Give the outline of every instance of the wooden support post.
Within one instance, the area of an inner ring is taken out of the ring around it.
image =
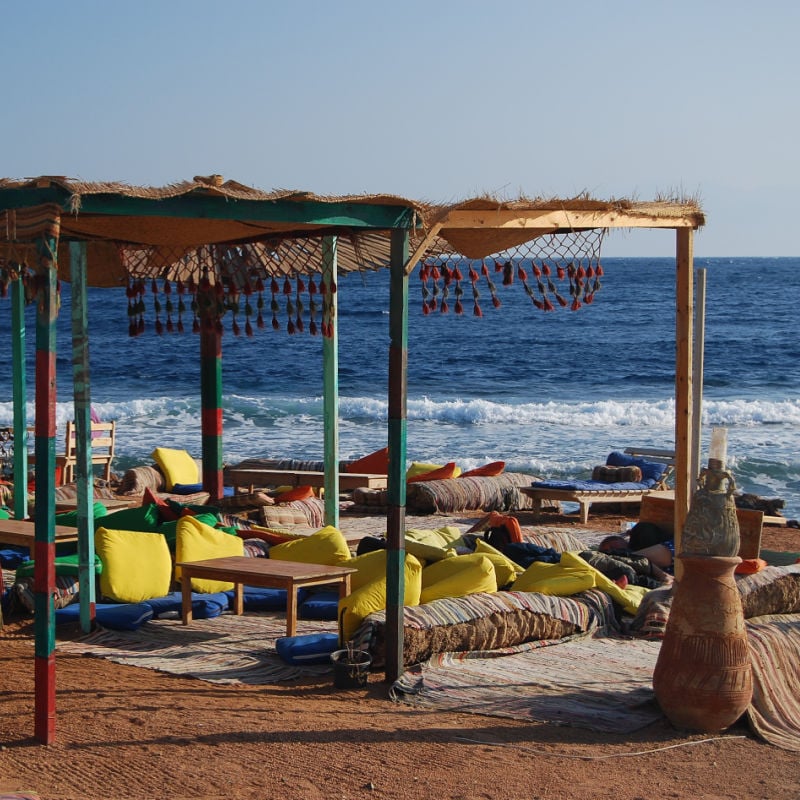
[[[16,519],[26,519],[28,515],[28,444],[27,415],[26,332],[24,311],[25,301],[24,285],[21,277],[11,283],[12,317],[12,367],[13,401],[14,455],[13,465],[14,475],[14,515]]]
[[[76,464],[80,619],[83,632],[91,632],[94,623],[95,615],[94,517],[93,512],[94,491],[92,459],[90,373],[86,272],[87,262],[85,242],[71,242],[70,250],[72,349],[74,409],[76,436]]]
[[[693,406],[692,365],[693,303],[693,230],[679,228],[676,232],[676,332],[675,419],[675,504],[674,537],[676,553],[681,553],[681,539],[691,497],[693,482],[691,473],[691,442]],[[677,561],[675,566],[676,580],[682,578],[682,563]]]
[[[702,428],[702,405],[704,386],[704,351],[705,327],[706,269],[698,269],[696,273],[695,292],[694,343],[693,344],[693,412],[691,462],[690,473],[693,487],[700,473]]]
[[[55,613],[53,594],[55,587],[55,470],[56,394],[56,336],[57,300],[56,261],[57,239],[48,236],[39,243],[39,256],[36,328],[35,407],[35,446],[36,468],[35,485],[34,590],[35,678],[35,737],[40,743],[49,744],[55,741]]]
[[[328,335],[323,337],[323,372],[324,476],[324,524],[338,527],[339,523],[339,402],[338,379],[338,292],[329,291],[323,296],[323,319],[330,321]],[[337,285],[337,237],[324,237],[322,244],[322,278],[329,288]]]
[[[405,269],[409,248],[409,237],[406,231],[394,230],[391,235],[390,268],[391,272],[390,305],[390,339],[388,385],[388,434],[389,456],[387,536],[386,677],[386,681],[393,682],[403,673],[403,645],[405,541],[407,416],[408,291],[409,279]]]
[[[216,296],[213,287],[202,287],[198,292],[206,293],[204,298],[198,297],[198,302],[201,309],[206,309],[200,315],[200,341],[201,363],[200,376],[201,388],[202,476],[203,489],[211,494],[212,501],[221,498],[224,493],[222,469],[222,436],[223,432],[222,399],[221,338],[215,313],[217,305]]]

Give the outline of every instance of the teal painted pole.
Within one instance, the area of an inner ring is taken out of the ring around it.
[[[12,372],[13,394],[14,460],[14,515],[16,519],[26,519],[28,515],[28,455],[27,402],[26,337],[26,331],[24,311],[25,303],[24,285],[21,277],[11,283],[12,317]]]
[[[86,273],[87,263],[85,242],[72,242],[70,247],[72,353],[75,425],[76,429],[76,475],[77,491],[80,619],[82,630],[88,633],[92,629],[95,617],[96,586],[94,563],[94,526],[93,505],[94,495],[92,462],[90,372]]]
[[[325,237],[323,241],[322,254],[322,277],[328,289],[323,299],[323,319],[331,321],[326,335],[323,335],[323,404],[324,444],[324,518],[326,525],[339,526],[339,404],[338,381],[338,312],[337,293],[330,288],[337,286],[337,237]]]
[[[210,493],[212,500],[221,498],[224,493],[222,469],[222,435],[223,431],[222,400],[221,334],[218,328],[216,316],[217,300],[213,287],[201,286],[202,298],[198,297],[200,308],[204,310],[201,315],[200,342],[201,367],[200,371],[202,451],[202,481],[204,490]]]
[[[39,245],[40,266],[37,272],[38,289],[37,294],[35,394],[35,450],[36,464],[35,487],[34,597],[35,679],[35,737],[40,743],[49,744],[55,740],[55,614],[53,595],[55,587],[55,486],[56,332],[57,302],[56,253],[57,239],[47,236]]]
[[[386,672],[386,680],[393,683],[403,673],[403,634],[406,488],[405,473],[407,438],[407,358],[408,336],[408,292],[409,280],[405,270],[409,249],[408,232],[396,230],[391,233],[390,272],[390,340],[388,386],[388,435],[389,453],[387,539]]]

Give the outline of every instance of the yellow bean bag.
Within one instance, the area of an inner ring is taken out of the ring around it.
[[[487,542],[481,539],[477,539],[475,552],[482,554],[489,558],[493,563],[495,570],[497,582],[497,588],[499,589],[515,581],[518,576],[524,573],[524,568],[514,562]]]
[[[343,644],[350,640],[363,621],[369,614],[386,608],[387,594],[385,571],[384,565],[384,573],[365,583],[347,597],[340,600],[338,612],[340,640]],[[406,553],[404,567],[404,606],[417,606],[420,602],[422,563],[412,555]],[[384,560],[388,551],[376,551],[384,553]]]
[[[169,594],[171,582],[172,564],[170,553],[165,538],[161,533],[117,530],[100,527],[95,532],[95,550],[103,565],[100,575],[100,590],[103,597],[122,603],[135,603]]]
[[[484,592],[493,592],[497,590],[497,579],[493,563],[487,556],[480,553],[476,553],[443,559],[424,568],[422,572],[422,589],[420,602],[424,604],[437,599],[466,596],[470,594]]]
[[[244,543],[243,539],[212,527],[191,516],[179,518],[176,528],[176,561],[190,562],[230,556],[242,556],[244,552]],[[192,590],[199,593],[213,593],[234,589],[234,583],[196,578],[192,578],[191,583]],[[175,567],[176,580],[180,579],[181,568]]]
[[[311,535],[273,546],[269,552],[269,558],[274,559],[332,566],[341,565],[352,557],[350,551],[342,532],[334,526],[326,526]]]

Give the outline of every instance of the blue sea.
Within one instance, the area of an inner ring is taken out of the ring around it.
[[[671,449],[674,437],[675,293],[674,258],[610,258],[603,260],[603,285],[590,306],[545,312],[534,307],[517,279],[510,287],[496,281],[501,306],[494,309],[483,278],[480,283],[483,318],[474,316],[467,282],[463,316],[447,313],[423,314],[418,270],[411,276],[408,369],[408,459],[443,463],[454,459],[464,469],[504,459],[509,469],[552,478],[585,477],[613,450],[637,445]],[[785,516],[800,518],[800,341],[797,318],[800,307],[800,258],[697,258],[694,267],[705,270],[707,283],[702,424],[704,462],[712,425],[727,427],[729,465],[739,489],[785,500]],[[127,301],[123,289],[89,289],[92,403],[102,418],[118,420],[117,471],[148,462],[154,446],[184,448],[200,456],[199,338],[191,333],[156,335],[150,310],[144,335],[128,338]],[[284,314],[279,332],[272,329],[267,315],[267,327],[250,338],[233,336],[227,319],[223,343],[224,458],[230,464],[246,457],[323,458],[322,339],[307,332],[288,336]],[[387,444],[389,272],[344,275],[339,282],[340,457],[359,457]],[[58,423],[62,427],[72,414],[69,284],[64,283],[57,338]],[[0,368],[0,427],[11,424],[10,300],[0,300],[0,341],[8,341]],[[27,309],[28,420],[33,418],[34,309]]]

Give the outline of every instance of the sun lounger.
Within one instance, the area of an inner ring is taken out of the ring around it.
[[[541,481],[535,482],[521,491],[533,501],[534,512],[538,514],[544,501],[576,502],[579,506],[581,523],[587,523],[591,503],[628,503],[641,502],[646,495],[666,490],[666,480],[671,472],[671,464],[659,461],[651,461],[625,453],[614,451],[608,457],[605,467],[610,474],[615,468],[638,467],[641,472],[641,480],[609,482],[605,480]],[[595,468],[596,473],[604,468]]]

